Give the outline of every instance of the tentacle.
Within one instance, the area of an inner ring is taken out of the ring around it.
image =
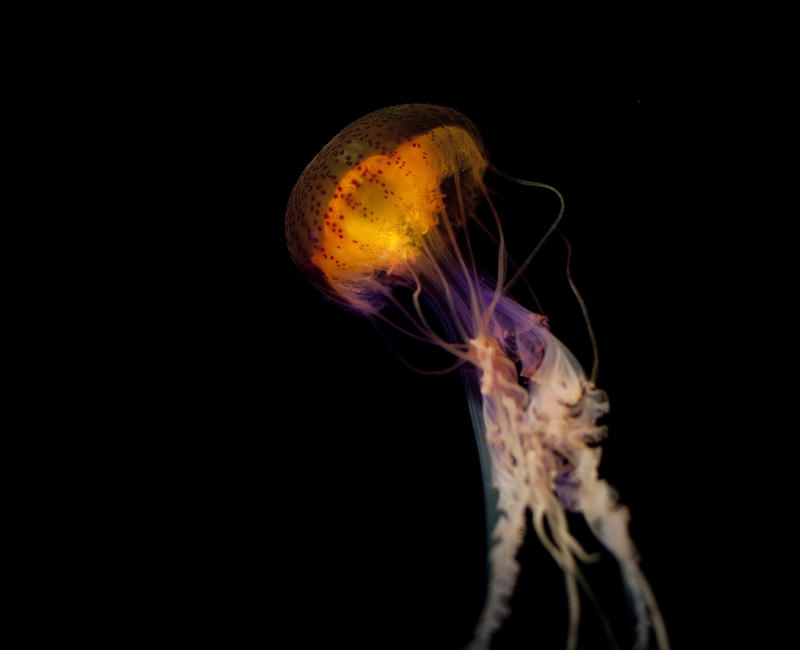
[[[493,531],[494,546],[490,549],[490,580],[486,601],[470,650],[487,649],[491,637],[508,614],[508,604],[520,569],[515,558],[525,532],[525,509],[530,508],[537,537],[563,570],[570,614],[567,641],[568,650],[576,647],[580,610],[579,585],[596,606],[596,602],[581,573],[578,562],[592,559],[570,532],[564,508],[583,513],[593,533],[619,561],[624,581],[631,595],[637,620],[637,648],[645,648],[652,628],[660,650],[669,648],[665,628],[653,594],[639,567],[627,525],[629,511],[618,503],[612,488],[596,476],[601,453],[596,444],[606,436],[606,428],[596,422],[608,409],[608,398],[585,375],[574,356],[549,331],[542,320],[506,298],[499,300],[492,322],[491,338],[471,340],[471,360],[480,371],[483,424],[491,465],[491,484],[498,492],[499,519]],[[521,363],[521,375],[530,379],[527,391],[520,384],[514,359]],[[597,608],[611,642],[616,646],[609,624]]]
[[[501,350],[495,341],[488,339],[471,341],[475,356],[474,363],[482,371],[481,382],[483,425],[491,459],[491,484],[498,494],[497,508],[498,518],[492,534],[493,546],[489,550],[490,576],[486,600],[469,650],[486,650],[494,632],[499,628],[509,612],[509,600],[514,590],[519,572],[516,554],[523,541],[525,530],[525,512],[529,502],[529,496],[519,426],[522,422],[527,393],[516,382],[516,369],[513,363]]]
[[[594,534],[614,556],[619,563],[623,580],[633,604],[637,624],[635,649],[648,648],[651,628],[654,633],[658,648],[666,650],[670,647],[665,625],[653,593],[639,565],[637,551],[629,533],[628,526],[630,515],[628,508],[618,502],[616,493],[608,483],[597,476],[597,464],[587,457],[583,457],[576,471],[582,486],[579,507]]]

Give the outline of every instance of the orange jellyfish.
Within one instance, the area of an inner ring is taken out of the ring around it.
[[[574,356],[550,331],[545,318],[523,307],[510,296],[509,286],[519,279],[530,258],[511,272],[501,223],[483,178],[491,163],[476,127],[460,113],[441,106],[410,104],[376,110],[346,127],[308,164],[290,195],[286,217],[286,238],[293,261],[325,294],[345,307],[389,323],[406,334],[443,348],[460,364],[469,364],[475,371],[479,398],[472,413],[484,467],[490,516],[489,585],[469,650],[486,649],[507,615],[520,567],[515,557],[526,533],[526,513],[529,509],[536,534],[563,572],[569,609],[567,648],[576,648],[580,608],[579,587],[591,593],[578,564],[592,559],[568,530],[567,510],[582,514],[592,532],[616,559],[636,618],[636,647],[668,648],[667,633],[653,594],[641,570],[628,529],[629,512],[606,481],[598,477],[601,443],[607,432],[597,421],[608,409],[607,395],[586,375]],[[475,233],[491,240],[494,250],[489,268],[479,268]],[[561,210],[545,236],[554,230],[563,210],[563,201],[555,189],[540,183],[517,181],[554,191],[561,201]],[[476,206],[490,206],[481,218]]]

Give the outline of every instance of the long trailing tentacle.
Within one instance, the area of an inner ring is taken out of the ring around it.
[[[670,647],[665,624],[653,592],[638,563],[638,554],[629,533],[628,524],[630,515],[628,509],[620,503],[614,490],[606,481],[598,478],[596,465],[588,456],[583,458],[576,471],[582,486],[582,492],[579,502],[579,507],[593,533],[613,555],[619,564],[623,580],[633,604],[637,622],[636,637],[636,650],[647,648],[651,629],[655,636],[658,648],[665,650]]]
[[[506,284],[504,288],[506,292],[522,277],[526,269],[534,259],[544,244],[556,230],[563,217],[565,209],[565,202],[562,194],[554,187],[545,183],[516,178],[505,173],[492,166],[492,170],[499,175],[521,185],[545,189],[553,193],[558,197],[560,204],[559,210],[556,216],[545,233],[525,260]]]
[[[493,545],[489,551],[490,577],[485,604],[477,625],[472,643],[468,646],[468,650],[487,650],[492,636],[509,614],[509,600],[514,590],[519,570],[516,554],[523,541],[525,529],[525,513],[529,499],[526,483],[521,475],[523,453],[520,436],[513,433],[520,422],[518,415],[526,397],[525,391],[516,382],[516,367],[506,356],[498,353],[497,345],[491,339],[472,340],[475,356],[474,363],[482,372],[481,378],[482,410],[484,429],[491,459],[491,483],[498,495],[497,507],[498,517],[492,533]],[[516,458],[518,462],[508,462],[507,458]]]
[[[554,187],[545,183],[521,179],[511,176],[492,166],[492,171],[511,181],[524,186],[545,189],[555,194],[559,200],[559,211],[545,233],[523,263],[517,267],[512,277],[505,285],[502,292],[498,289],[496,296],[506,292],[518,281],[525,281],[524,272],[534,259],[544,244],[555,231],[561,235],[567,249],[566,275],[569,286],[579,305],[586,327],[592,349],[593,357],[592,368],[590,374],[590,381],[595,382],[597,378],[599,367],[599,350],[586,305],[572,277],[571,268],[572,249],[568,239],[558,227],[563,218],[566,205],[563,195]],[[485,196],[497,218],[495,209],[484,187]]]
[[[610,627],[578,565],[592,559],[570,532],[564,509],[582,513],[598,540],[614,555],[620,565],[623,581],[631,594],[637,619],[637,649],[646,647],[651,628],[659,649],[669,649],[667,634],[653,594],[637,562],[636,553],[627,528],[627,509],[618,504],[612,488],[596,476],[601,452],[596,446],[606,435],[605,427],[596,423],[608,408],[607,396],[586,377],[573,354],[544,327],[543,321],[506,297],[499,301],[495,337],[470,341],[474,354],[472,361],[481,371],[484,429],[491,462],[492,484],[498,492],[499,519],[493,533],[495,545],[490,552],[490,580],[486,602],[470,650],[483,650],[508,613],[508,602],[520,569],[514,557],[525,531],[524,512],[529,507],[536,535],[563,571],[570,615],[566,648],[575,650],[580,617],[580,588],[594,605],[612,646],[618,647]],[[516,366],[508,355],[513,349],[522,364],[520,374],[531,381],[527,390],[520,385]]]

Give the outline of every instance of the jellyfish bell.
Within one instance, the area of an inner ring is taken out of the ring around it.
[[[296,264],[329,296],[362,311],[372,312],[384,302],[386,284],[412,281],[411,266],[424,267],[426,259],[447,260],[449,255],[445,229],[458,228],[479,194],[488,161],[478,130],[467,118],[452,109],[414,103],[375,111],[344,128],[308,165],[291,193],[286,218],[286,234],[290,252]],[[442,186],[457,181],[464,210],[446,211]],[[443,225],[442,214],[452,221]]]
[[[525,536],[529,510],[535,534],[563,571],[569,615],[566,648],[576,648],[580,609],[579,586],[594,600],[578,564],[591,559],[570,532],[566,510],[582,514],[592,532],[616,559],[635,614],[637,648],[646,648],[652,639],[659,648],[668,648],[668,636],[655,599],[643,574],[628,529],[629,514],[607,482],[599,477],[600,444],[607,432],[597,421],[608,409],[608,398],[595,384],[595,370],[588,378],[574,356],[550,331],[545,318],[516,302],[508,291],[540,246],[541,240],[509,280],[503,227],[483,180],[490,163],[478,130],[468,119],[450,108],[411,103],[375,111],[345,128],[306,166],[291,195],[286,216],[286,236],[292,259],[323,292],[337,302],[377,319],[388,304],[403,321],[385,320],[410,335],[441,347],[474,371],[468,396],[486,484],[487,526],[491,533],[487,595],[469,650],[486,650],[510,610],[510,601],[520,568],[515,556]],[[496,246],[492,269],[479,265],[469,226],[477,225]],[[474,210],[481,200],[489,205],[493,224],[483,224]],[[552,189],[538,182],[517,182]],[[396,297],[405,290],[405,304]]]

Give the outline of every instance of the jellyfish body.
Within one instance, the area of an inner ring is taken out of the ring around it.
[[[491,206],[493,236],[497,249],[496,263],[488,272],[478,268],[467,224],[477,219],[473,208],[481,198],[492,205],[482,177],[490,163],[476,127],[458,112],[439,106],[412,104],[382,109],[359,119],[339,133],[305,169],[291,195],[286,216],[286,237],[293,260],[324,293],[341,304],[378,319],[388,305],[404,322],[390,322],[412,336],[442,347],[475,370],[481,403],[472,413],[487,485],[487,504],[493,509],[487,594],[470,649],[486,649],[506,616],[519,571],[516,555],[526,533],[526,510],[530,510],[535,533],[563,571],[570,614],[567,648],[576,646],[579,615],[579,586],[586,588],[577,563],[590,558],[569,532],[565,510],[581,513],[595,535],[617,560],[637,618],[637,647],[647,647],[652,634],[659,648],[669,647],[666,632],[654,596],[637,563],[636,551],[628,532],[628,512],[607,482],[599,478],[600,443],[607,431],[596,422],[607,411],[608,401],[566,347],[550,332],[545,318],[519,305],[508,293],[506,248],[499,216]],[[405,290],[408,299],[404,304],[396,297]],[[441,327],[432,322],[431,314],[438,316]]]

